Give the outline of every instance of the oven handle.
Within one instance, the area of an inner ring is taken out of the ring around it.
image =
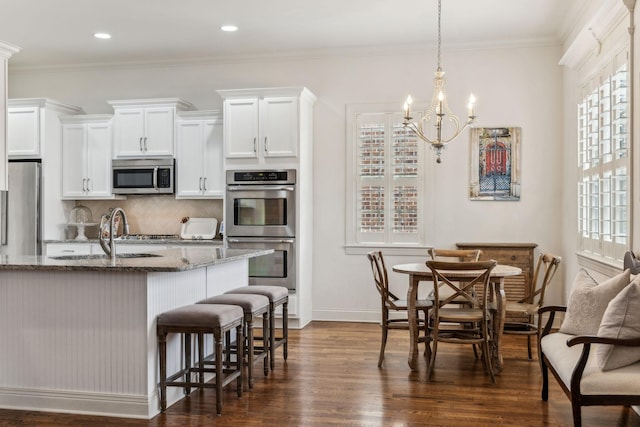
[[[227,238],[227,243],[286,243],[291,244],[295,243],[295,239],[262,239],[258,238],[252,239],[253,238],[243,239]]]
[[[291,186],[260,186],[251,185],[247,186],[227,186],[227,190],[230,191],[270,191],[277,190],[294,192],[295,188]]]

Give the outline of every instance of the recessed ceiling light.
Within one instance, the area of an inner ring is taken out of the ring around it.
[[[111,37],[111,35],[107,33],[97,32],[99,33],[94,33],[94,37],[100,39],[110,39]]]
[[[221,28],[222,31],[227,32],[234,32],[238,30],[238,27],[234,25],[223,25]]]

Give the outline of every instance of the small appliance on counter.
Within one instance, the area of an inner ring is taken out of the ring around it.
[[[189,218],[182,222],[180,237],[187,240],[211,240],[215,238],[217,229],[217,218]]]

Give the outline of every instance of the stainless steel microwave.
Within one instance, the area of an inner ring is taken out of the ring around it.
[[[174,194],[174,159],[162,158],[160,159],[116,159],[112,160],[112,192],[115,194]]]

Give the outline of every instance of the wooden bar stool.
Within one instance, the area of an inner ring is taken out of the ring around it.
[[[288,288],[281,286],[252,285],[250,286],[245,286],[234,289],[227,292],[224,294],[254,294],[266,296],[269,300],[269,330],[268,337],[263,335],[264,345],[269,347],[271,371],[275,368],[275,348],[283,346],[283,357],[286,362],[288,355]],[[283,315],[282,313],[282,337],[276,337],[275,328],[275,314],[276,308],[282,304]]]
[[[157,318],[157,331],[160,365],[160,403],[162,412],[166,411],[166,386],[175,386],[184,388],[187,395],[189,395],[191,386],[201,388],[208,387],[216,389],[216,404],[217,414],[221,415],[222,405],[222,389],[235,379],[237,383],[237,396],[242,397],[242,382],[243,358],[239,357],[234,369],[224,369],[222,364],[223,358],[223,337],[226,332],[236,328],[238,342],[243,342],[243,322],[244,314],[241,307],[234,305],[220,305],[194,304],[177,308],[160,314]],[[166,341],[168,333],[179,333],[184,335],[184,353],[185,367],[167,378]],[[191,334],[197,334],[201,337],[205,334],[212,334],[214,338],[215,368],[204,368],[204,343],[202,339],[198,339],[198,349],[199,357],[197,363],[198,367],[191,367]],[[204,382],[204,372],[213,372],[215,376],[213,384]],[[199,378],[196,383],[191,380],[192,373],[199,373]]]
[[[267,338],[269,330],[269,321],[268,317],[269,309],[269,299],[263,295],[251,294],[224,294],[211,297],[198,302],[198,304],[215,304],[236,305],[242,307],[244,314],[244,343],[243,347],[244,353],[247,357],[248,379],[249,389],[253,388],[254,379],[253,374],[253,364],[263,359],[263,365],[264,375],[268,376],[269,367],[268,363],[269,357],[268,347],[264,346],[260,349],[254,349],[254,342],[253,319],[258,316],[262,316],[263,324],[263,336]],[[233,346],[227,345],[228,350]],[[231,335],[228,331],[227,335]]]

